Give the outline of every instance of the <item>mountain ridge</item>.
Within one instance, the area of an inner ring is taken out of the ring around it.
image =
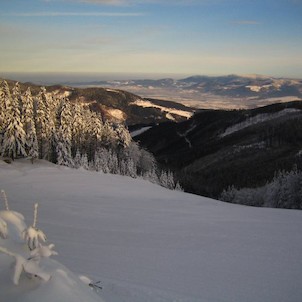
[[[205,109],[209,108],[214,109],[230,109],[239,108],[244,109],[257,107],[283,101],[297,100],[302,99],[302,79],[296,79],[258,75],[244,75],[240,76],[236,75],[216,76],[197,75],[179,79],[168,78],[156,79],[118,80],[110,81],[96,81],[80,83],[68,83],[84,87],[92,85],[108,87],[126,90],[137,94],[147,98],[169,99],[189,106]]]

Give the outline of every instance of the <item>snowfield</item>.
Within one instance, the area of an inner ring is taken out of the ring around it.
[[[182,110],[179,110],[172,108],[165,107],[158,105],[155,104],[150,101],[142,100],[137,100],[134,102],[130,103],[130,105],[134,105],[146,108],[157,108],[164,112],[168,112],[167,113],[166,117],[171,120],[175,120],[173,116],[170,114],[173,114],[185,117],[188,119],[194,114],[191,112],[186,111]]]
[[[7,164],[0,160],[0,189],[6,190],[11,210],[23,213],[27,225],[31,224],[33,217],[32,209],[35,202],[39,202],[38,226],[46,233],[49,243],[54,243],[57,256],[53,256],[44,264],[53,276],[48,282],[33,280],[23,275],[18,286],[13,284],[11,277],[10,257],[0,253],[0,302],[55,302],[59,301],[66,302],[100,301],[115,302],[300,302],[302,298],[302,235],[302,211],[278,209],[258,208],[229,204],[176,191],[171,191],[139,179],[60,167],[44,161],[38,161],[32,165],[26,159]],[[103,289],[96,293],[79,279],[79,274],[100,282]],[[0,239],[0,246],[10,239]],[[4,210],[4,203],[0,203],[0,210]]]

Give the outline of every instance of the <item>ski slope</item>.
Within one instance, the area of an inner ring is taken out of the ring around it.
[[[46,233],[49,242],[54,243],[58,256],[52,257],[77,275],[84,275],[94,280],[100,280],[103,288],[98,294],[103,301],[110,302],[290,302],[302,302],[302,235],[302,211],[294,210],[255,208],[229,204],[181,192],[168,190],[140,179],[134,179],[127,177],[59,167],[41,160],[33,165],[24,160],[8,164],[0,161],[0,188],[6,191],[10,204],[10,208],[23,214],[29,226],[32,220],[32,207],[34,202],[39,202],[38,226]],[[7,302],[22,301],[21,297],[9,296],[3,301],[3,293],[10,294],[7,286],[14,286],[9,280],[8,272],[0,269],[0,302]],[[55,288],[51,291],[42,290],[47,286],[37,288],[41,301],[65,301],[62,296],[58,299]],[[73,296],[74,302],[85,301],[78,295],[79,287],[77,286]],[[30,302],[39,301],[33,298]],[[71,286],[67,291],[73,291]]]

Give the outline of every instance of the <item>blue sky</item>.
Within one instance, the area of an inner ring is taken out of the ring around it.
[[[117,73],[184,74],[188,75],[197,74],[219,75],[228,74],[261,74],[277,76],[298,77],[302,78],[302,0],[142,0],[12,0],[1,1],[0,22],[0,72],[86,72]]]

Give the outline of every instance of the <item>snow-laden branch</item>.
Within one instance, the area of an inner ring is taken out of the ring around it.
[[[7,249],[0,246],[0,252],[15,258],[15,264],[13,278],[13,283],[16,285],[20,284],[19,283],[20,277],[23,271],[33,276],[36,276],[40,278],[45,281],[47,281],[50,279],[51,275],[43,271],[39,266],[37,261],[33,258],[26,259],[22,256],[18,254],[12,252]]]
[[[4,201],[5,207],[6,210],[9,211],[8,201],[7,196],[4,190],[2,188],[1,193]]]
[[[8,235],[7,227],[7,223],[0,217],[0,237],[3,237],[1,238],[6,239]]]
[[[35,203],[34,206],[34,219],[32,227],[33,225],[33,228],[36,228],[37,221],[38,209],[38,203]]]
[[[1,252],[7,255],[14,257],[16,257],[16,254],[12,252],[11,252],[7,249],[3,247],[0,246],[0,252]]]
[[[39,261],[43,256],[43,258],[47,258],[53,255],[58,255],[58,253],[52,249],[56,246],[53,244],[51,244],[47,246],[42,246],[44,245],[39,244],[39,246],[30,252],[31,258],[28,259],[34,259],[37,261]]]

